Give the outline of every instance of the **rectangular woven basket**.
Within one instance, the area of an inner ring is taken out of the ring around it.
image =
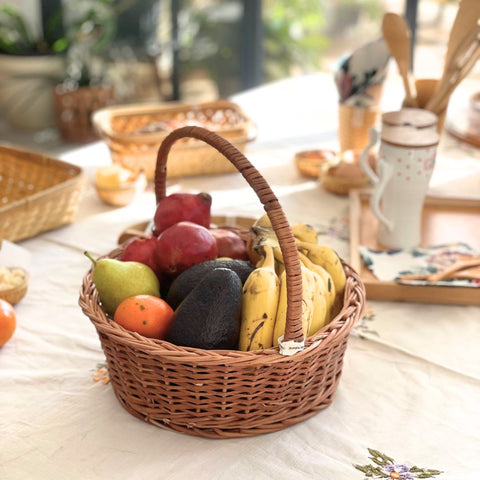
[[[247,143],[253,139],[256,133],[253,123],[236,103],[225,100],[219,100],[214,102],[192,105],[174,103],[164,104],[139,104],[109,107],[96,111],[92,118],[93,124],[100,137],[106,142],[110,150],[112,161],[136,172],[143,170],[148,180],[153,180],[155,172],[155,163],[156,153],[161,143],[172,130],[182,126],[193,125],[205,127],[221,135],[243,152]],[[195,139],[188,138],[178,142],[172,150],[169,160],[168,178],[172,177],[206,175],[235,172],[235,167],[212,147]]]
[[[125,329],[106,316],[101,307],[90,269],[83,278],[79,300],[80,307],[96,328],[106,358],[112,387],[121,405],[134,416],[161,428],[194,435],[212,438],[244,437],[277,431],[306,419],[331,404],[340,379],[347,342],[351,330],[362,314],[365,300],[365,290],[357,273],[343,261],[347,279],[343,306],[337,316],[314,335],[303,339],[302,324],[302,277],[296,243],[282,208],[266,181],[242,153],[222,137],[200,127],[185,127],[172,132],[162,144],[158,152],[155,180],[156,203],[166,195],[166,160],[172,144],[182,138],[192,136],[213,146],[232,162],[256,193],[270,219],[278,238],[284,261],[287,280],[287,318],[284,340],[303,340],[304,348],[289,356],[281,354],[278,347],[246,352],[234,350],[206,350],[175,345],[163,340],[149,339]],[[120,246],[106,256],[118,259],[124,247]]]
[[[0,145],[0,240],[5,239],[13,242],[29,238],[44,232],[73,222],[77,213],[78,205],[86,180],[86,176],[81,168],[42,154],[7,145]]]

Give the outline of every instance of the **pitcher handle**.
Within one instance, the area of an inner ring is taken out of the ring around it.
[[[369,131],[369,142],[362,152],[360,156],[359,162],[360,166],[365,173],[374,184],[378,184],[379,178],[375,173],[371,167],[369,161],[369,150],[377,143],[378,139],[378,132],[373,126]]]
[[[393,167],[388,163],[381,159],[377,163],[379,175],[377,178],[377,185],[372,194],[370,199],[370,203],[372,210],[374,214],[379,220],[382,223],[387,227],[389,231],[393,231],[394,223],[384,215],[380,208],[380,200],[382,196],[386,186],[392,176],[393,172]]]

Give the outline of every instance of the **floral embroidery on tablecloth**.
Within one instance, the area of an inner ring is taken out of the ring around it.
[[[328,224],[316,225],[315,227],[319,235],[325,235],[343,240],[349,240],[350,236],[349,227],[349,220],[348,216],[336,216],[331,218]]]
[[[93,380],[94,382],[98,382],[100,381],[103,385],[107,385],[110,381],[107,365],[106,363],[98,363],[94,372],[93,373]]]
[[[408,480],[432,478],[443,473],[442,471],[434,469],[422,468],[415,466],[408,466],[405,464],[397,463],[390,457],[374,449],[369,449],[371,464],[359,465],[354,464],[354,467],[365,475],[364,480],[377,479],[393,479]]]
[[[371,328],[373,323],[376,318],[375,313],[371,307],[367,305],[364,312],[363,316],[359,320],[353,329],[353,333],[357,334],[361,338],[365,338],[365,334],[379,336],[379,333],[375,330]]]

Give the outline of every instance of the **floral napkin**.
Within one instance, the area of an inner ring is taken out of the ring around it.
[[[359,251],[362,259],[365,264],[380,281],[392,281],[414,285],[423,285],[475,287],[480,287],[480,280],[460,279],[445,279],[432,283],[425,280],[406,280],[399,278],[408,275],[428,275],[443,270],[453,264],[461,256],[479,256],[478,252],[465,243],[454,243],[428,247],[414,248],[406,250],[396,250],[380,251],[371,249],[365,246],[360,246]]]

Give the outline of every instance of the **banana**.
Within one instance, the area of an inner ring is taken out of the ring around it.
[[[265,258],[258,262],[255,270],[251,272],[244,284],[243,288],[241,326],[239,342],[239,350],[246,351],[270,348],[273,343],[273,333],[279,297],[280,283],[279,279],[275,271],[275,262],[272,247],[264,246]]]
[[[317,233],[314,227],[308,224],[302,223],[298,223],[291,225],[291,229],[294,236],[297,240],[315,244],[318,243],[318,238]]]
[[[261,256],[257,250],[264,245],[265,242],[269,243],[273,240],[278,243],[276,236],[269,218],[266,213],[255,221],[251,227],[246,243],[246,247],[247,255],[251,263],[255,265],[260,260]]]
[[[322,267],[330,273],[335,288],[337,304],[339,299],[342,299],[346,283],[346,275],[342,264],[334,249],[328,246],[299,241],[297,241],[297,245],[298,249],[304,251],[309,260]]]
[[[307,337],[311,326],[314,314],[316,287],[314,273],[301,264],[303,297],[302,302],[302,328],[305,338]],[[273,342],[274,346],[278,346],[278,340],[285,332],[287,309],[286,273],[284,270],[280,276],[280,291],[273,335]]]
[[[311,323],[308,332],[308,337],[314,334],[321,329],[324,325],[328,323],[329,319],[329,310],[327,306],[327,302],[326,298],[324,294],[324,284],[323,280],[320,275],[313,271],[311,271],[313,275],[315,284],[314,294],[313,301],[313,314]]]
[[[254,222],[253,226],[268,227],[272,227],[272,225],[267,213],[265,213]]]
[[[298,252],[300,260],[305,266],[307,268],[317,274],[318,274],[322,281],[323,287],[322,291],[322,295],[324,295],[326,302],[327,314],[327,318],[332,319],[331,315],[335,301],[336,296],[335,287],[331,276],[329,272],[319,265],[314,263],[305,255],[301,252]]]

